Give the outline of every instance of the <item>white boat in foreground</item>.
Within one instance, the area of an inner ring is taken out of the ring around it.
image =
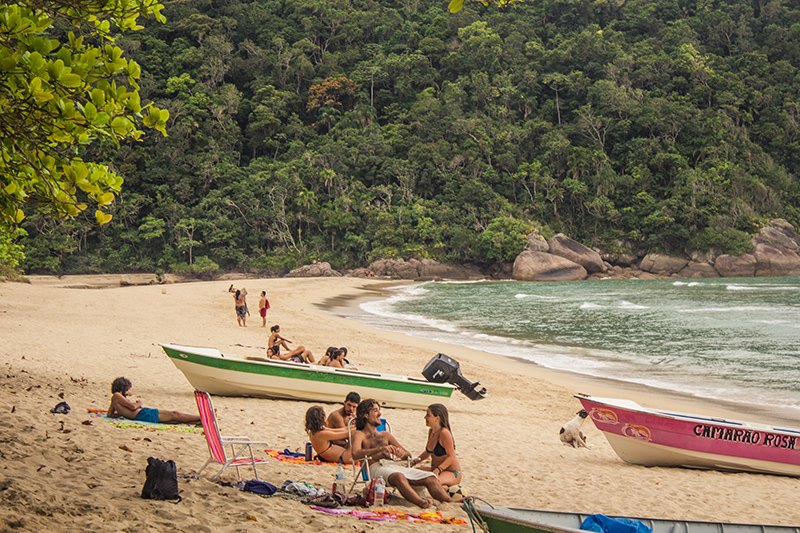
[[[447,404],[456,387],[447,383],[431,383],[425,379],[336,368],[287,361],[269,360],[256,360],[223,354],[215,348],[192,347],[170,344],[160,344],[165,352],[194,388],[205,391],[213,395],[259,397],[338,403],[351,391],[357,392],[364,398],[375,398],[382,406],[418,409],[425,409],[432,403]]]

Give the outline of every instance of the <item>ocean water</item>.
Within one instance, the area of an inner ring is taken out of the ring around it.
[[[800,420],[800,278],[698,279],[694,280],[613,280],[549,283],[501,282],[431,282],[391,289],[389,298],[361,304],[357,319],[378,328],[392,330],[524,360],[552,369],[637,384],[700,398],[787,410],[790,418]]]

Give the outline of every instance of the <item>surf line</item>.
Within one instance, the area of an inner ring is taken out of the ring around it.
[[[796,437],[784,435],[733,428],[720,427],[701,424],[694,426],[694,434],[699,437],[727,441],[738,442],[756,445],[761,444],[762,446],[788,449],[795,449]]]

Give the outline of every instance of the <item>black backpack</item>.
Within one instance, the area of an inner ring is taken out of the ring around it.
[[[176,500],[180,502],[181,498],[178,493],[177,472],[176,466],[173,460],[164,461],[153,457],[149,457],[145,473],[146,475],[146,480],[143,487],[141,497],[145,499],[168,500]]]

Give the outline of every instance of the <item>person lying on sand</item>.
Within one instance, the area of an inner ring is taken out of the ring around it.
[[[306,415],[305,428],[308,434],[312,446],[319,457],[324,460],[330,462],[349,463],[351,460],[351,454],[347,442],[348,432],[347,428],[329,428],[325,426],[325,414],[322,406],[312,406],[307,410]],[[336,443],[343,441],[346,442],[344,446]]]
[[[112,382],[111,389],[112,394],[111,401],[107,414],[108,418],[118,418],[123,417],[134,421],[156,423],[170,423],[175,424],[179,423],[196,424],[201,422],[200,416],[181,413],[176,411],[142,407],[141,398],[132,403],[127,397],[132,385],[131,381],[124,377],[118,377]]]
[[[356,430],[351,445],[351,454],[356,459],[361,459],[367,456],[371,457],[369,471],[372,480],[382,475],[386,483],[396,488],[405,499],[423,508],[429,508],[433,503],[431,499],[421,497],[413,487],[424,486],[433,498],[442,502],[460,502],[464,499],[453,499],[448,494],[433,472],[428,472],[417,469],[400,466],[393,461],[394,457],[405,459],[411,455],[390,432],[378,432],[376,428],[381,424],[381,414],[378,402],[374,399],[365,399],[358,406],[356,412]]]
[[[315,359],[312,353],[303,346],[300,346],[288,352],[281,354],[280,351],[280,346],[276,344],[277,345],[272,346],[267,349],[267,355],[270,359],[274,359],[302,363],[315,364]]]

